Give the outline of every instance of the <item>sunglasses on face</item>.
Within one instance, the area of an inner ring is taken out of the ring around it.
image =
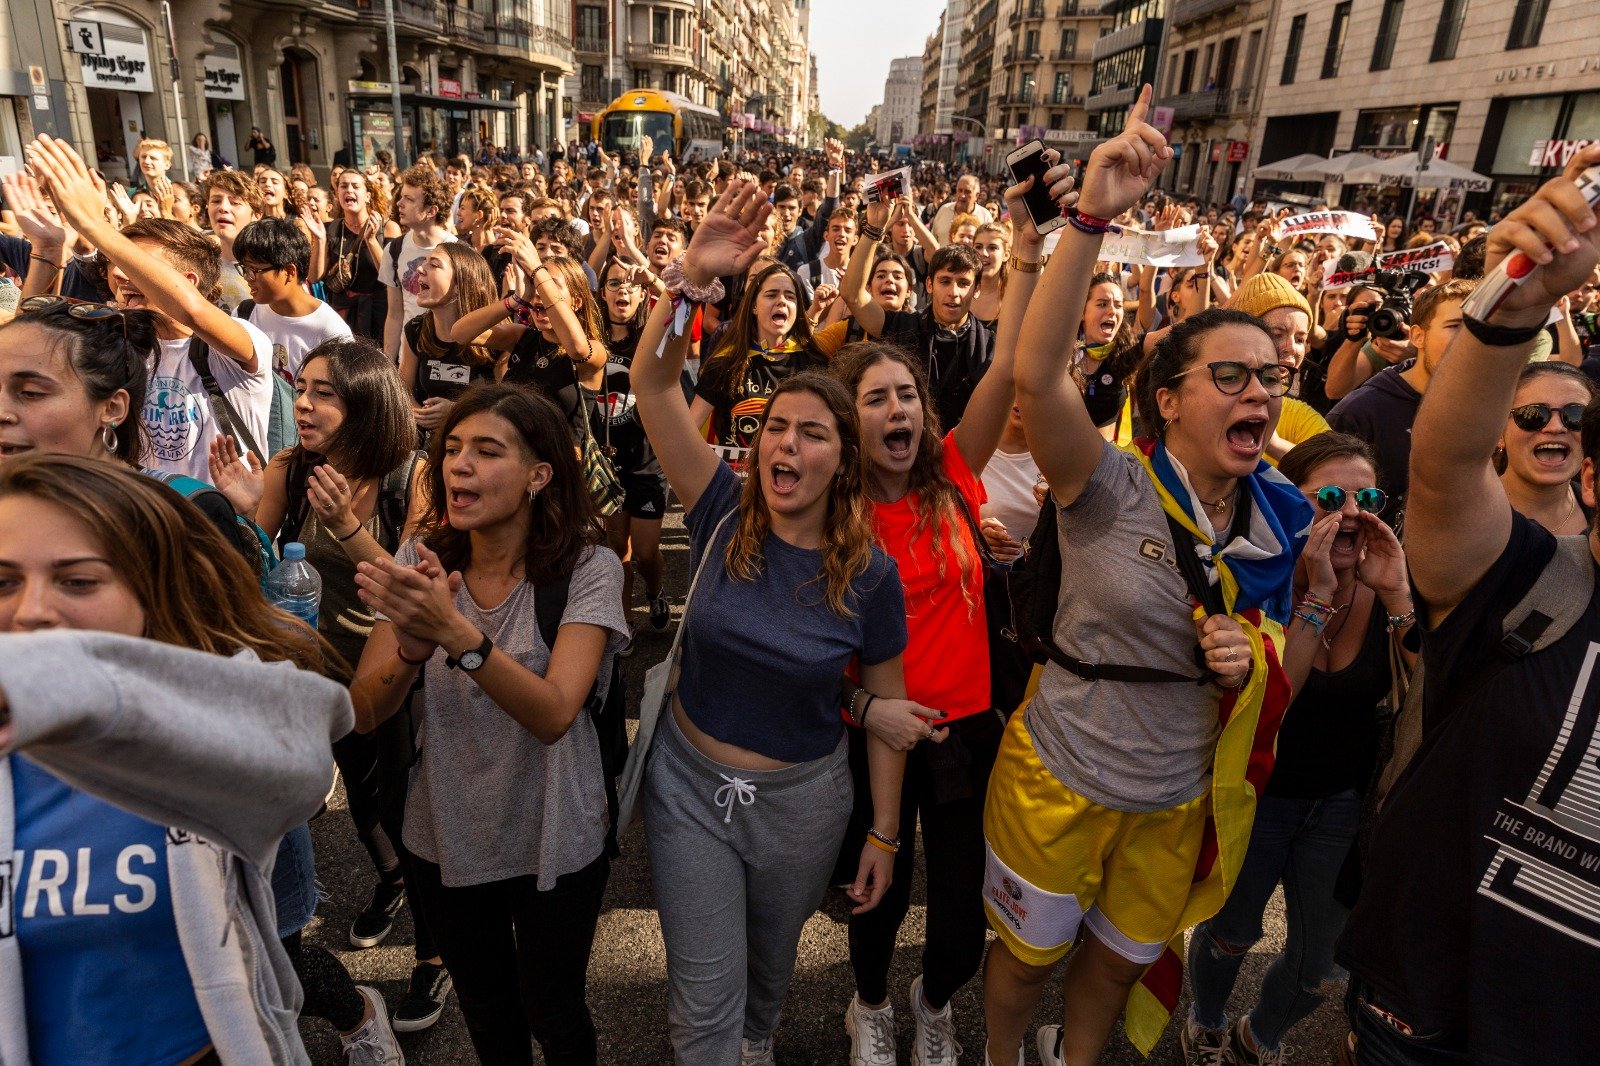
[[[1562,426],[1567,430],[1575,432],[1580,429],[1586,408],[1586,404],[1576,403],[1565,404],[1556,409],[1545,403],[1530,403],[1511,410],[1510,416],[1515,425],[1520,429],[1527,432],[1538,432],[1547,426],[1553,414],[1560,414]]]
[[[1375,486],[1356,490],[1353,494],[1358,511],[1376,514],[1381,513],[1387,502],[1386,494]],[[1343,510],[1349,493],[1340,486],[1330,485],[1316,489],[1315,498],[1318,505],[1322,510],[1332,513]]]
[[[1281,397],[1287,393],[1294,380],[1296,368],[1282,364],[1266,364],[1259,367],[1252,367],[1241,361],[1214,361],[1174,375],[1174,380],[1202,371],[1209,371],[1214,385],[1223,395],[1237,395],[1245,390],[1252,376],[1259,381],[1270,397]]]

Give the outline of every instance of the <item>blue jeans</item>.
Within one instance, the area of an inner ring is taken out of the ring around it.
[[[1236,884],[1221,910],[1192,933],[1188,957],[1195,1022],[1214,1031],[1226,1027],[1226,1005],[1247,950],[1261,939],[1263,913],[1279,880],[1283,883],[1287,913],[1285,952],[1274,961],[1263,981],[1259,1002],[1249,1016],[1251,1034],[1264,1049],[1276,1049],[1289,1029],[1323,1002],[1322,985],[1334,971],[1333,951],[1349,912],[1334,899],[1334,884],[1356,834],[1360,800],[1352,790],[1325,799],[1303,800],[1262,797],[1258,802],[1248,850]]]

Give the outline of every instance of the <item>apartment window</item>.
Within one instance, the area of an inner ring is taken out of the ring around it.
[[[594,65],[583,65],[581,69],[581,94],[583,99],[591,101],[603,99],[606,95],[605,88],[604,71],[602,67]]]
[[[1167,81],[1164,95],[1169,97],[1175,94],[1179,64],[1177,53],[1171,54],[1165,67],[1167,74]]]
[[[670,12],[657,10],[652,13],[652,35],[651,40],[653,44],[664,45],[670,43]]]
[[[1239,80],[1241,87],[1248,89],[1253,84],[1256,63],[1260,53],[1263,36],[1263,30],[1257,29],[1251,31],[1248,42],[1245,64],[1241,71]]]
[[[1193,89],[1194,72],[1198,54],[1197,50],[1191,49],[1185,52],[1183,56],[1179,87],[1179,94],[1189,94]]]
[[[1215,78],[1213,72],[1213,63],[1216,47],[1215,42],[1210,42],[1205,47],[1204,59],[1201,67],[1203,87],[1207,92],[1215,87]]]
[[[1218,53],[1215,81],[1217,88],[1221,90],[1230,90],[1235,82],[1235,70],[1239,40],[1236,36],[1222,40]]]
[[[1507,50],[1535,47],[1539,42],[1545,17],[1550,0],[1517,0],[1510,30],[1506,44]]]
[[[1019,88],[1018,99],[1021,103],[1032,103],[1034,90],[1034,75],[1031,71],[1022,74]]]
[[[1461,30],[1467,6],[1467,0],[1444,0],[1430,56],[1430,62],[1450,60],[1455,58]]]
[[[1052,102],[1056,104],[1065,104],[1070,93],[1070,75],[1066,72],[1059,72],[1055,74],[1052,97]]]
[[[1037,30],[1031,29],[1026,32],[1023,50],[1023,58],[1029,58],[1039,54],[1039,34]]]
[[[1076,50],[1076,28],[1062,28],[1059,43],[1059,54],[1061,58],[1070,57]]]
[[[1392,62],[1394,47],[1403,15],[1404,0],[1384,0],[1370,66],[1370,71],[1380,71],[1389,69]]]
[[[593,45],[599,44],[599,48],[592,50],[605,50],[605,8],[589,5],[583,5],[578,7],[578,41]]]
[[[1333,16],[1323,60],[1321,76],[1323,79],[1338,77],[1351,9],[1351,0],[1344,0],[1334,8]]]
[[[1303,40],[1307,16],[1300,13],[1292,19],[1288,37],[1280,80],[1280,84],[1289,85],[1295,82],[1299,57]]]

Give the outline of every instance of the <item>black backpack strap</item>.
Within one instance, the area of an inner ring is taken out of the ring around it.
[[[240,443],[265,467],[268,458],[250,433],[246,425],[221,388],[210,367],[210,349],[204,340],[195,334],[191,338],[188,350],[188,358],[200,379],[209,399],[213,414],[222,433],[233,438]]]
[[[235,309],[234,316],[238,318],[248,320],[250,317],[256,305],[254,299],[244,299]]]
[[[392,554],[398,550],[409,514],[417,465],[424,460],[421,452],[413,452],[410,462],[404,463],[385,476],[381,483],[376,509],[379,520],[379,544]],[[564,598],[555,616],[557,627],[565,604]],[[553,633],[547,640],[547,646],[553,647]]]

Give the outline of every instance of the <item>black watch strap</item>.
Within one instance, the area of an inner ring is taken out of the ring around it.
[[[480,666],[482,659],[486,659],[493,647],[493,640],[485,633],[481,642],[473,649],[463,652],[463,657],[475,651],[480,658]],[[446,656],[446,666],[451,669],[457,669],[460,665],[460,659],[452,656]]]
[[[1542,325],[1520,328],[1497,326],[1463,313],[1462,320],[1463,326],[1482,344],[1493,347],[1509,347],[1523,345],[1535,339],[1546,327]]]

